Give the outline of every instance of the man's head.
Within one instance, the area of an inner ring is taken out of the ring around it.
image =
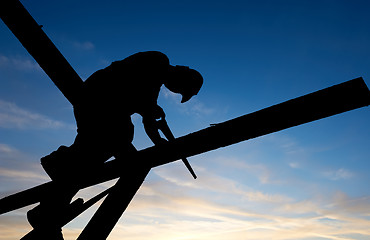
[[[203,83],[203,78],[201,74],[197,71],[186,66],[181,66],[177,65],[171,68],[169,79],[164,84],[170,91],[181,94],[182,98],[181,103],[187,102],[192,96],[197,95]]]

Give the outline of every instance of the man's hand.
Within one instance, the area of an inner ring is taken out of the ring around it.
[[[168,141],[164,139],[160,136],[158,126],[158,121],[165,119],[165,114],[163,110],[160,106],[156,105],[151,108],[146,113],[142,115],[143,119],[143,123],[145,131],[148,136],[152,141],[155,145],[163,144],[164,143]]]

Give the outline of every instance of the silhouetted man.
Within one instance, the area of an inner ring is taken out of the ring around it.
[[[134,127],[131,121],[131,115],[138,112],[142,117],[145,130],[150,139],[156,144],[160,144],[164,141],[159,134],[157,120],[162,120],[165,116],[164,111],[157,105],[157,100],[162,84],[172,92],[182,94],[182,104],[198,93],[203,83],[203,78],[197,71],[184,66],[170,66],[168,57],[160,52],[150,51],[137,53],[122,60],[114,62],[109,66],[92,74],[84,83],[79,103],[73,107],[77,125],[77,135],[73,144],[68,147],[62,146],[49,155],[41,159],[41,163],[47,173],[55,183],[53,190],[48,194],[38,207],[28,212],[28,221],[35,227],[37,238],[45,238],[62,240],[63,238],[60,227],[57,222],[66,210],[71,199],[78,190],[75,186],[74,182],[98,173],[106,160],[113,156],[117,157],[124,156],[136,150],[132,144],[134,133]]]
[[[162,108],[158,106],[157,100],[162,84],[171,91],[182,95],[182,103],[187,102],[190,98],[198,93],[203,83],[203,78],[197,71],[184,66],[173,66],[169,64],[169,60],[165,54],[155,51],[148,52],[140,52],[128,57],[123,60],[114,62],[109,66],[92,74],[83,84],[83,90],[79,104],[75,106],[74,111],[78,129],[78,134],[73,144],[69,147],[62,146],[56,151],[41,160],[43,167],[53,180],[61,179],[65,180],[66,176],[73,177],[82,174],[81,170],[89,171],[99,167],[112,156],[119,156],[135,150],[131,143],[133,139],[134,129],[131,119],[132,114],[137,113],[142,116],[144,128],[148,136],[156,145],[164,141],[160,136],[156,122],[165,116]]]

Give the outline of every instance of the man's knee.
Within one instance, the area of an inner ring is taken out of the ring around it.
[[[70,167],[67,161],[71,159],[73,156],[71,148],[66,146],[62,145],[55,151],[54,151],[50,154],[41,158],[41,164],[45,171],[49,176],[52,180],[62,177],[61,175],[66,173],[62,170],[64,170]]]

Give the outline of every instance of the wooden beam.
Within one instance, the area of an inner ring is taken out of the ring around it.
[[[179,159],[196,155],[247,140],[317,120],[369,105],[370,103],[370,91],[361,77],[337,85],[314,92],[261,110],[236,118],[178,138],[174,141],[160,147],[152,147],[139,152],[140,156],[139,159],[150,159],[152,166],[156,166],[170,162],[175,159]],[[149,156],[159,156],[150,158]]]
[[[18,0],[0,0],[0,17],[25,48],[41,67],[71,104],[74,105],[78,103],[83,81],[81,79],[65,58],[55,46],[42,29],[42,28],[33,18]]]
[[[150,168],[137,165],[135,170],[135,168],[130,170],[131,174],[127,174],[119,178],[116,184],[113,186],[111,191],[82,232],[81,233],[77,240],[89,240],[91,239],[102,240],[107,238],[126,209],[140,187],[144,181],[150,170]]]
[[[331,87],[294,99],[227,121],[216,125],[178,138],[161,146],[154,146],[137,152],[127,157],[127,159],[118,159],[108,162],[101,170],[100,174],[97,174],[95,179],[86,179],[85,182],[78,183],[80,188],[83,188],[113,179],[128,173],[137,165],[145,165],[150,167],[154,167],[178,160],[182,158],[196,155],[247,140],[316,120],[351,110],[370,105],[370,92],[362,78],[358,78],[353,80]],[[0,200],[0,214],[4,213],[35,203],[39,202],[42,197],[54,183],[49,182],[10,196],[4,198]]]

